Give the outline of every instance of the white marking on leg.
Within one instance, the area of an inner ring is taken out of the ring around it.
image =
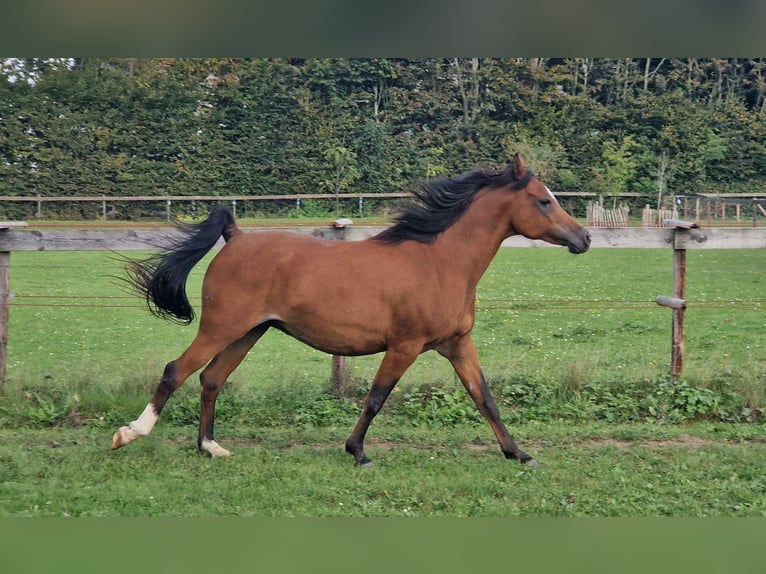
[[[154,409],[153,403],[148,403],[144,410],[137,420],[133,421],[129,424],[130,429],[134,431],[141,436],[145,436],[149,434],[158,420],[158,416]]]
[[[216,441],[207,439],[203,439],[201,445],[201,449],[209,453],[212,457],[227,456],[231,455],[230,451],[222,447],[216,443]]]

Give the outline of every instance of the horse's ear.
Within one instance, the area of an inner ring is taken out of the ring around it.
[[[523,178],[527,171],[527,169],[521,157],[520,153],[517,152],[513,158],[513,174],[515,179],[519,180]]]

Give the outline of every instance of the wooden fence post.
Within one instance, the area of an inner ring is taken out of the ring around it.
[[[699,227],[696,223],[674,220],[667,220],[663,223],[674,226],[673,237],[674,261],[674,291],[672,297],[659,296],[656,300],[657,304],[672,308],[671,352],[671,362],[670,375],[671,381],[676,381],[681,377],[683,369],[684,351],[684,316],[686,307],[685,294],[686,266],[686,252],[690,239],[690,229]]]
[[[0,385],[5,382],[7,362],[8,327],[9,315],[9,307],[11,300],[11,296],[9,283],[10,265],[10,251],[0,251]],[[7,234],[11,228],[28,226],[25,222],[0,222],[0,234]]]
[[[332,355],[331,374],[331,387],[335,395],[340,398],[345,397],[348,378],[348,371],[346,365],[346,357],[339,355]],[[332,222],[330,232],[322,235],[336,240],[345,241],[347,233],[347,228],[353,224],[353,220],[346,218],[339,218]]]
[[[331,386],[334,394],[340,398],[346,395],[345,393],[348,376],[346,365],[346,356],[332,355],[331,380]]]
[[[671,380],[676,380],[681,377],[683,369],[685,332],[684,331],[684,319],[686,304],[678,308],[674,308],[672,312],[672,336],[671,359]],[[685,239],[688,239],[688,229],[675,228],[674,233],[674,297],[685,302],[686,254]]]
[[[5,382],[7,358],[8,326],[10,297],[9,284],[10,252],[2,251],[0,254],[0,384]]]

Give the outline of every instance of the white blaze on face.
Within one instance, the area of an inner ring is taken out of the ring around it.
[[[548,194],[553,201],[557,204],[558,204],[558,202],[556,198],[551,191],[546,185],[545,188]]]

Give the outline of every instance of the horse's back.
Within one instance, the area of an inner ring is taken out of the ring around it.
[[[357,281],[362,281],[366,275],[374,278],[382,272],[391,272],[394,267],[404,273],[412,273],[412,268],[422,267],[422,257],[406,254],[402,246],[390,246],[371,239],[359,241],[344,241],[332,240],[292,231],[270,230],[239,234],[224,246],[211,265],[226,267],[229,272],[238,269],[246,271],[257,267],[261,274],[282,270],[294,273],[325,276],[338,280],[351,276]]]

